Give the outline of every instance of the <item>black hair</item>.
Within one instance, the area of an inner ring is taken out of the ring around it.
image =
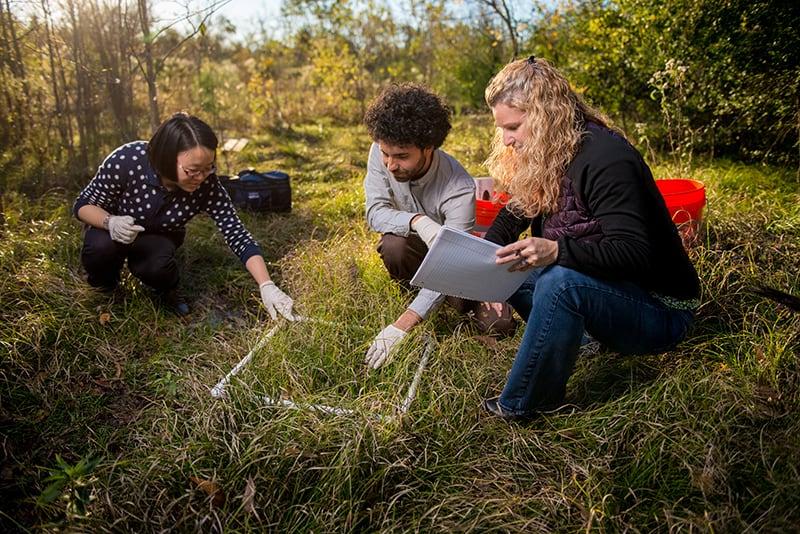
[[[198,146],[204,147],[212,151],[216,151],[218,144],[218,138],[209,125],[197,117],[179,111],[160,124],[150,140],[148,146],[148,158],[151,166],[160,177],[173,182],[177,182],[177,155]]]
[[[443,143],[451,128],[450,117],[450,110],[443,99],[422,85],[410,83],[388,85],[373,101],[365,113],[364,122],[372,139],[377,142],[384,142],[394,145],[405,146],[412,145],[422,149],[430,147],[439,148]]]

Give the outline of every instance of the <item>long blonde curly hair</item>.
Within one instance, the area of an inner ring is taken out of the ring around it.
[[[532,217],[557,211],[560,189],[567,167],[578,151],[587,120],[620,132],[612,126],[607,117],[587,104],[572,88],[564,76],[545,60],[531,56],[508,64],[492,78],[485,91],[485,99],[490,108],[503,104],[525,113],[524,121],[530,136],[516,149],[504,145],[502,129],[497,128],[492,144],[492,150],[484,164],[497,183],[499,190],[509,193],[512,198],[508,205],[516,214]]]

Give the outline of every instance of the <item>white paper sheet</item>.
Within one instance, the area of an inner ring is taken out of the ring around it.
[[[411,281],[412,285],[425,288],[445,294],[480,301],[501,302],[507,300],[522,284],[531,272],[508,272],[510,264],[500,265],[495,264],[495,252],[500,246],[462,231],[446,227],[442,227],[417,272]]]

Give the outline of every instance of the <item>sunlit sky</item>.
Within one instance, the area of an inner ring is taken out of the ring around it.
[[[216,12],[223,15],[234,23],[240,36],[257,29],[262,25],[268,30],[281,31],[277,22],[279,17],[282,0],[228,0],[230,1]],[[533,8],[533,2],[529,0],[510,0],[509,4],[517,18]],[[451,0],[450,7],[456,10],[466,8],[470,3],[464,0]],[[377,2],[394,7],[395,16],[402,16],[401,10],[397,9],[398,2],[394,0],[385,0]],[[155,0],[157,5],[169,5],[180,6],[180,2]],[[555,4],[557,0],[544,0],[539,3],[549,7]],[[196,3],[193,5],[208,5],[208,3]]]
[[[258,1],[252,0],[232,0],[218,12],[227,17],[238,26],[240,24],[246,24],[260,18],[274,18],[278,16],[281,4],[281,0],[262,0]]]
[[[218,4],[224,4],[215,11],[214,17],[221,14],[231,21],[237,28],[237,34],[244,34],[257,29],[263,24],[267,29],[272,29],[279,17],[282,0],[151,0],[151,17],[154,21],[155,28],[161,28],[185,17],[188,12],[197,13],[211,5]],[[35,15],[41,17],[41,6],[38,1],[30,0],[10,0],[11,12],[23,17]],[[58,0],[49,2],[55,20],[65,17],[64,6]],[[130,2],[131,7],[135,8],[135,2]],[[192,16],[194,20],[199,20],[199,16]]]
[[[154,22],[154,29],[164,28],[186,18],[188,13],[193,13],[192,20],[197,21],[202,17],[199,13],[213,5],[221,6],[216,9],[212,21],[219,15],[223,15],[236,26],[236,38],[243,38],[262,29],[278,37],[285,29],[279,19],[282,0],[151,0],[151,16]],[[11,11],[23,16],[42,13],[39,2],[32,0],[10,0]],[[517,18],[524,19],[524,13],[529,11],[534,3],[530,0],[509,0]],[[58,19],[64,16],[63,6],[57,0],[50,3],[54,17]],[[456,9],[465,8],[471,4],[465,0],[452,0],[450,6]],[[396,7],[399,3],[395,0],[378,1],[382,4]],[[542,5],[553,5],[558,0],[543,0]],[[394,9],[395,15],[402,18],[402,10]],[[188,24],[178,22],[178,26],[188,26]],[[135,8],[135,2],[130,3]]]
[[[280,13],[281,0],[240,0],[216,1],[210,0],[208,1],[194,1],[190,3],[192,11],[197,11],[205,6],[224,3],[221,7],[216,10],[212,18],[222,15],[228,19],[236,26],[238,35],[242,36],[259,28],[262,24],[268,29],[273,29],[277,31],[276,23]],[[163,24],[186,13],[186,1],[156,0],[153,3],[153,17]]]
[[[263,24],[268,28],[272,28],[276,24],[279,17],[282,0],[232,0],[217,12],[229,19],[240,30],[239,33],[253,31]]]

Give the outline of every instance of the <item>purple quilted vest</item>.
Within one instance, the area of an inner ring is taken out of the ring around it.
[[[560,209],[556,213],[549,215],[544,218],[542,229],[543,237],[552,240],[556,240],[563,236],[568,236],[576,240],[599,241],[603,236],[599,222],[592,216],[573,188],[572,180],[566,175],[562,182],[559,200]]]

